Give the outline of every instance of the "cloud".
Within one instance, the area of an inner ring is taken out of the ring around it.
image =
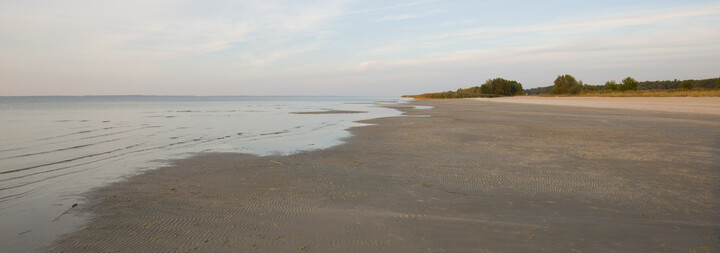
[[[399,21],[413,19],[422,18],[437,14],[442,12],[444,12],[440,10],[436,10],[434,11],[433,11],[417,13],[393,15],[386,16],[382,18],[378,19],[378,21]]]
[[[528,26],[494,27],[451,32],[409,40],[405,39],[363,51],[358,54],[364,61],[338,69],[339,73],[360,73],[371,76],[383,73],[452,73],[416,81],[415,85],[430,87],[427,91],[454,89],[463,85],[471,85],[474,81],[501,76],[518,80],[528,88],[548,85],[557,74],[572,73],[589,83],[602,83],[613,78],[619,79],[629,75],[642,80],[650,80],[684,78],[703,78],[715,76],[717,71],[709,67],[720,63],[720,34],[716,32],[720,8],[710,7],[669,11],[663,10],[598,17],[577,18]],[[651,25],[625,34],[613,30],[638,25]],[[462,44],[473,45],[464,48]]]
[[[456,43],[463,40],[470,40],[513,35],[546,32],[561,32],[565,33],[574,32],[579,32],[588,33],[594,31],[606,30],[631,26],[657,23],[662,21],[720,14],[720,6],[703,7],[703,8],[680,10],[663,10],[652,12],[627,14],[611,16],[590,18],[581,18],[569,19],[538,25],[506,27],[491,27],[479,29],[474,29],[437,35],[409,40],[407,39],[401,40],[379,47],[363,51],[359,54],[376,55],[380,55],[391,54],[414,48],[423,47],[435,47],[445,45],[449,43]]]
[[[699,29],[694,31],[688,31],[676,37],[668,38],[666,33],[645,34],[634,37],[628,37],[623,40],[619,40],[611,38],[596,38],[580,41],[573,41],[544,45],[533,46],[529,45],[497,49],[480,49],[462,50],[431,54],[424,56],[381,61],[365,61],[343,69],[343,71],[355,71],[359,72],[392,67],[403,67],[425,65],[439,65],[450,62],[484,62],[484,64],[494,64],[504,62],[514,62],[543,61],[547,62],[558,61],[558,57],[563,57],[601,59],[609,58],[613,62],[636,60],[658,59],[679,58],[688,58],[712,55],[720,56],[720,50],[720,43],[707,43],[706,41],[720,42],[720,35],[711,33],[707,30]],[[695,39],[700,39],[701,43],[696,43]],[[593,62],[586,59],[582,62]]]
[[[174,55],[179,54],[198,54],[214,52],[230,48],[233,44],[247,41],[250,32],[252,31],[247,22],[231,22],[220,20],[195,20],[191,21],[184,21],[172,22],[165,24],[153,29],[142,30],[138,29],[136,33],[117,45],[118,48],[125,50],[135,50],[160,52],[165,51]]]
[[[324,86],[341,85],[334,90],[341,93],[359,87],[384,84],[412,87],[416,83],[427,85],[440,82],[455,86],[452,82],[475,78],[483,79],[505,73],[533,72],[535,76],[517,74],[524,78],[543,78],[538,68],[554,75],[555,68],[565,71],[594,67],[603,70],[631,71],[644,68],[647,73],[691,74],[706,73],[710,67],[697,66],[720,60],[719,6],[666,9],[617,13],[579,8],[575,17],[549,7],[542,12],[557,12],[556,19],[541,21],[549,16],[515,17],[507,22],[493,22],[494,15],[483,16],[483,12],[503,14],[509,4],[498,2],[476,4],[470,9],[465,3],[436,1],[405,1],[311,0],[302,2],[286,0],[202,1],[153,0],[149,1],[32,0],[28,1],[4,1],[0,6],[0,90],[21,94],[23,89],[54,94],[81,91],[99,95],[103,90],[120,93],[125,89],[132,93],[189,94],[193,92],[228,94],[233,92],[262,91],[262,87],[298,87],[308,94],[317,91],[325,92]],[[646,67],[683,63],[673,68],[677,71],[656,70]],[[301,84],[319,90],[304,89]],[[600,15],[584,15],[588,13],[607,13]]]
[[[129,91],[140,93],[144,89],[151,91],[166,88],[168,94],[173,88],[168,83],[197,83],[230,82],[255,71],[296,55],[315,50],[327,40],[327,35],[333,27],[330,21],[342,16],[349,2],[343,0],[283,1],[253,0],[227,2],[205,1],[102,1],[80,0],[60,1],[37,0],[33,1],[7,1],[0,4],[0,67],[0,90],[11,91],[15,94],[47,92],[53,94],[64,94],[81,91],[85,94],[103,94],[103,90],[117,91],[108,87],[120,84]],[[175,95],[183,91],[172,91]]]
[[[404,14],[402,15],[386,16],[378,20],[381,21],[395,21],[411,19],[417,18],[422,16],[421,15],[415,14]]]
[[[437,2],[437,0],[422,0],[420,1],[414,1],[408,2],[392,5],[388,5],[380,7],[372,8],[362,8],[346,12],[345,15],[350,15],[371,14],[376,13],[385,12],[397,9],[406,8],[417,6],[424,5],[432,3]],[[385,1],[382,2],[385,3]]]
[[[125,50],[160,51],[176,54],[188,53],[192,54],[212,52],[227,49],[236,43],[274,39],[294,36],[300,33],[311,33],[322,32],[322,27],[327,20],[341,16],[345,1],[313,1],[298,3],[291,1],[259,1],[249,0],[218,6],[214,3],[202,1],[192,1],[181,3],[162,1],[126,1],[110,3],[100,3],[96,1],[76,1],[71,4],[63,4],[52,1],[27,6],[17,3],[3,6],[0,29],[6,36],[0,35],[0,39],[32,42],[35,47],[56,48],[59,43],[71,50],[80,50],[76,45],[81,44],[83,49],[90,47],[105,50],[114,50],[118,47]],[[46,40],[49,35],[55,37],[55,41]]]
[[[314,43],[312,44],[276,49],[267,54],[263,55],[259,55],[248,52],[245,53],[241,56],[246,60],[245,62],[254,68],[260,68],[265,67],[272,63],[277,61],[283,59],[296,55],[305,53],[320,49],[323,45],[319,43]]]

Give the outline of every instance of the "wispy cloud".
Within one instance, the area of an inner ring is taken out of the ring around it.
[[[269,53],[260,55],[249,52],[242,53],[242,56],[247,64],[254,68],[261,68],[280,60],[296,55],[311,52],[320,49],[323,45],[320,43],[313,43],[307,45],[293,46],[285,48],[277,49],[273,50]]]
[[[653,12],[643,13],[627,14],[616,16],[601,17],[589,19],[579,18],[567,20],[563,20],[559,22],[533,26],[522,26],[507,28],[499,28],[484,30],[471,31],[458,34],[452,34],[438,37],[433,39],[475,38],[473,37],[479,37],[501,35],[515,33],[523,33],[534,32],[580,30],[584,31],[595,30],[604,30],[623,27],[646,24],[650,24],[665,20],[720,14],[720,6],[715,6],[708,8],[704,8],[684,10],[662,10]]]
[[[543,32],[553,32],[560,31],[565,33],[577,31],[587,33],[592,31],[605,30],[647,24],[651,24],[663,21],[677,19],[720,14],[720,6],[709,7],[683,10],[662,10],[653,12],[628,14],[602,17],[588,18],[580,18],[570,19],[537,25],[525,26],[503,27],[491,27],[465,30],[409,40],[400,40],[380,47],[367,50],[362,52],[362,54],[373,55],[379,55],[390,54],[418,47],[426,47],[436,45],[443,45],[449,43],[456,43],[463,40],[481,39],[483,38],[504,36],[516,34],[523,34]]]
[[[192,9],[209,9],[218,7],[211,3],[173,4],[173,9],[161,4],[135,4],[131,2],[124,4],[99,4],[93,1],[82,1],[72,8],[47,1],[48,4],[41,4],[31,10],[20,5],[0,12],[3,16],[0,28],[6,33],[11,32],[14,39],[32,41],[39,44],[52,42],[43,40],[45,35],[57,33],[63,33],[70,36],[57,37],[85,44],[94,43],[98,46],[116,46],[128,50],[153,50],[180,53],[203,53],[226,49],[235,43],[293,36],[299,33],[318,33],[327,20],[341,16],[345,1],[317,1],[298,3],[287,1],[256,1],[252,0],[229,4],[224,9],[213,15],[207,15]],[[112,12],[117,7],[118,12]]]
[[[399,21],[413,19],[422,18],[434,15],[440,13],[444,12],[440,10],[436,10],[434,11],[423,12],[417,13],[409,13],[405,14],[389,15],[381,18],[377,21]]]
[[[450,51],[415,57],[397,58],[389,60],[373,60],[360,62],[337,69],[338,73],[360,73],[364,75],[425,70],[445,73],[469,68],[474,70],[474,76],[489,78],[507,75],[524,83],[527,88],[550,84],[554,75],[571,72],[589,83],[599,84],[614,78],[621,78],[631,75],[642,80],[656,80],[680,78],[693,78],[692,72],[679,75],[671,70],[661,74],[652,69],[672,68],[678,70],[692,63],[694,73],[709,73],[711,77],[717,73],[711,66],[716,63],[720,53],[720,34],[714,33],[706,29],[689,29],[671,38],[665,32],[647,33],[641,35],[625,37],[623,39],[599,37],[580,41],[565,41],[544,45],[527,45],[495,49],[477,49]],[[542,71],[546,82],[538,82],[538,69]],[[614,76],[607,74],[608,70],[619,73]],[[459,84],[453,84],[447,88],[457,88]]]
[[[422,16],[421,15],[415,14],[402,14],[404,15],[400,15],[386,16],[378,20],[381,21],[389,21],[387,20],[394,21],[404,20],[417,18]]]
[[[238,86],[260,83],[285,87],[299,83],[312,87],[316,83],[330,86],[338,84],[337,92],[369,87],[368,82],[406,87],[450,82],[438,78],[482,79],[509,72],[535,81],[544,78],[538,69],[551,73],[594,68],[620,72],[637,70],[650,76],[716,74],[718,70],[710,69],[720,63],[720,9],[717,1],[689,0],[680,2],[643,0],[606,9],[601,1],[575,2],[570,10],[554,8],[559,2],[537,4],[531,1],[460,1],[412,0],[402,1],[314,0],[304,1],[278,0],[210,1],[141,0],[107,1],[77,0],[70,1],[34,0],[30,1],[0,1],[0,90],[22,94],[21,90],[54,93],[74,90],[110,90],[110,82],[118,90],[133,88],[134,93],[150,90],[158,93],[175,89],[179,83],[207,93],[241,90]],[[535,6],[542,9],[528,11],[518,10],[517,4]],[[677,64],[660,70],[650,67]],[[524,74],[536,71],[536,76]]]
[[[119,49],[164,52],[175,54],[200,54],[218,51],[230,48],[232,44],[247,41],[252,28],[248,24],[248,22],[231,22],[220,20],[195,20],[191,21],[173,22],[161,25],[153,29],[142,30],[138,30],[132,37],[125,40],[117,46]]]
[[[423,0],[419,1],[414,1],[397,4],[380,6],[381,7],[367,8],[363,8],[349,11],[344,15],[356,15],[363,14],[376,13],[385,12],[398,9],[424,5],[431,3],[437,2],[437,0]]]

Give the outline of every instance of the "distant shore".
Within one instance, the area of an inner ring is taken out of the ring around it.
[[[256,156],[237,154],[207,154],[176,161],[174,166],[155,170],[97,190],[73,214],[88,212],[94,216],[85,227],[57,240],[49,250],[60,252],[135,252],[139,251],[262,252],[563,252],[681,252],[720,248],[720,202],[717,141],[720,137],[720,117],[697,114],[673,114],[645,111],[535,105],[467,100],[421,100],[411,104],[435,107],[423,110],[401,105],[394,106],[410,115],[431,117],[390,117],[364,121],[373,125],[354,128],[346,144],[327,149],[285,156]]]
[[[528,96],[514,96],[512,97],[488,98],[467,98],[471,100],[512,103],[547,105],[576,106],[584,107],[601,108],[631,109],[635,110],[658,111],[684,113],[695,113],[716,115],[720,115],[720,97],[586,97],[582,96],[560,97]]]

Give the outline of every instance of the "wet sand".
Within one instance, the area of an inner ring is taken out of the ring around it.
[[[207,154],[179,161],[173,166],[152,171],[100,189],[91,194],[89,200],[70,212],[75,214],[90,213],[94,215],[87,226],[57,240],[49,249],[62,252],[135,252],[139,251],[260,252],[614,252],[714,252],[720,248],[720,117],[712,115],[506,103],[466,100],[421,100],[412,103],[436,107],[423,110],[403,108],[410,115],[429,115],[433,117],[394,117],[367,121],[376,125],[354,128],[346,144],[329,149],[287,156],[258,157],[234,154]]]
[[[367,113],[367,111],[358,111],[338,110],[327,110],[325,111],[317,111],[297,112],[291,112],[294,114],[348,114],[363,113]]]
[[[630,109],[637,110],[675,112],[684,113],[698,113],[705,114],[720,115],[720,97],[550,97],[528,96],[515,96],[513,97],[489,98],[471,98],[471,100],[531,104],[574,106],[601,108]]]

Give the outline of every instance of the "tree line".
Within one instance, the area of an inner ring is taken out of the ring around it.
[[[559,75],[554,82],[553,86],[540,87],[528,89],[523,92],[529,95],[552,94],[578,94],[586,92],[607,91],[651,90],[658,89],[691,89],[698,88],[711,89],[715,88],[720,89],[720,78],[716,78],[697,80],[681,80],[651,81],[645,81],[639,82],[631,77],[627,77],[619,83],[614,80],[609,81],[602,85],[591,85],[585,84],[581,81],[577,80],[572,75]]]
[[[423,98],[440,98],[438,99],[453,98],[493,97],[523,95],[524,94],[531,95],[552,94],[556,95],[565,94],[577,94],[602,91],[622,91],[643,90],[666,89],[691,89],[698,88],[711,89],[715,88],[720,89],[720,78],[714,78],[698,80],[688,80],[644,81],[640,82],[631,77],[628,77],[618,82],[614,80],[608,81],[603,85],[589,85],[571,75],[568,74],[564,75],[559,75],[555,80],[552,86],[541,87],[524,90],[519,82],[502,78],[488,79],[483,85],[466,88],[460,88],[455,91],[451,91],[431,93],[426,93],[418,95],[406,95],[402,97]]]
[[[455,91],[451,91],[432,93],[426,93],[418,95],[406,95],[402,97],[423,98],[441,99],[450,98],[461,98],[484,97],[488,97],[511,96],[524,94],[522,86],[519,82],[512,80],[508,80],[501,78],[497,78],[493,79],[490,79],[480,86],[476,86],[465,89],[461,88]]]
[[[606,82],[606,84],[601,88],[597,86],[590,85],[586,85],[581,81],[576,80],[573,76],[568,74],[566,75],[561,75],[557,77],[550,91],[550,94],[579,94],[583,92],[603,90],[623,91],[634,90],[638,90],[639,86],[639,82],[631,77],[624,78],[620,84],[613,80]]]

